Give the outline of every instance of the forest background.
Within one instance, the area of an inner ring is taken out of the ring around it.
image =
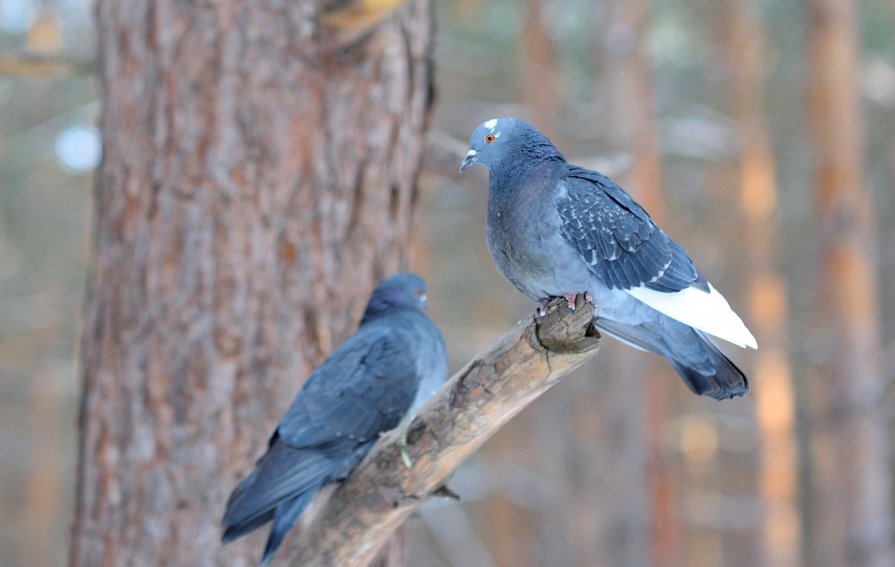
[[[451,486],[464,500],[429,503],[407,523],[407,565],[834,565],[846,557],[856,565],[893,564],[893,435],[895,342],[895,1],[643,0],[437,0],[434,61],[436,95],[428,134],[416,142],[424,157],[409,235],[410,252],[394,265],[419,271],[430,283],[431,315],[446,335],[453,371],[534,307],[495,272],[484,245],[485,175],[479,172],[459,178],[454,159],[475,124],[494,116],[523,116],[541,127],[570,158],[616,177],[690,254],[753,329],[761,347],[756,353],[727,349],[752,379],[752,395],[723,404],[691,395],[664,363],[607,340],[597,358],[524,411],[461,468]],[[19,566],[61,565],[69,555],[78,457],[78,410],[83,368],[78,361],[92,222],[94,174],[101,155],[94,7],[84,0],[1,0],[0,5],[0,510],[0,556]],[[427,2],[415,1],[399,9],[418,19]],[[246,445],[243,471],[258,453]],[[304,375],[295,375],[283,392],[293,392]]]

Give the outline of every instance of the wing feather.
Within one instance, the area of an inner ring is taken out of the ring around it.
[[[594,172],[572,166],[565,182],[565,191],[561,191],[555,203],[561,218],[561,230],[565,239],[590,265],[596,275],[610,288],[626,290],[643,285],[661,291],[679,291],[702,279],[684,250],[676,244],[655,225],[645,211],[619,187],[606,177]]]
[[[721,294],[702,277],[685,250],[656,226],[645,211],[615,183],[597,172],[571,166],[562,191],[558,192],[556,203],[563,238],[587,262],[595,276],[608,288],[623,290],[658,311],[680,322],[738,345],[756,348],[756,340]]]
[[[381,432],[397,426],[413,402],[420,379],[416,365],[406,359],[410,337],[402,330],[371,325],[363,327],[341,345],[312,373],[279,423],[277,432],[285,443],[295,448],[312,448],[346,438],[361,443],[375,437]]]

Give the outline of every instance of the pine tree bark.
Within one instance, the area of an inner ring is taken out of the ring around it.
[[[878,292],[874,265],[876,236],[871,199],[863,174],[863,129],[858,88],[859,61],[856,4],[849,0],[804,0],[808,20],[809,72],[806,85],[815,167],[814,210],[820,256],[817,280],[820,291],[816,310],[817,348],[826,358],[821,367],[815,418],[815,518],[812,565],[882,566],[895,564],[892,548],[891,475],[883,402],[883,382],[880,361],[880,330]]]
[[[95,222],[82,347],[83,389],[77,495],[70,561],[72,566],[129,565],[255,565],[263,544],[263,533],[222,548],[218,523],[228,494],[261,451],[273,425],[312,366],[353,329],[373,284],[406,265],[411,219],[432,94],[432,9],[429,0],[413,0],[345,45],[318,19],[323,2],[256,3],[99,0],[97,8],[103,109],[100,123],[106,150],[95,188]]]

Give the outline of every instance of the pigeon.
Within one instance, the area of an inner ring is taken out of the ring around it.
[[[537,302],[541,311],[552,297],[565,297],[572,310],[580,293],[593,305],[595,327],[633,347],[665,357],[693,392],[720,400],[745,395],[750,387],[746,376],[720,349],[710,335],[743,347],[757,348],[756,340],[722,295],[699,272],[685,250],[663,232],[637,202],[609,178],[597,172],[568,163],[558,149],[530,123],[514,118],[494,118],[479,125],[471,134],[468,152],[460,167],[461,173],[475,163],[489,170],[489,193],[486,229],[487,247],[499,271],[521,292]]]
[[[386,279],[375,288],[356,332],[335,349],[310,375],[281,419],[267,445],[267,451],[256,463],[254,470],[235,488],[228,500],[222,522],[224,530],[222,541],[228,543],[270,522],[272,526],[261,561],[262,566],[268,564],[287,533],[318,492],[326,485],[345,479],[362,460],[382,433],[397,426],[423,404],[446,379],[447,368],[446,349],[440,332],[423,311],[427,306],[426,285],[420,277],[405,272]]]

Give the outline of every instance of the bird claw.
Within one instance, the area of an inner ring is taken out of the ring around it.
[[[431,493],[433,496],[437,496],[459,502],[461,499],[459,495],[445,485],[441,485],[441,486],[437,488]]]
[[[576,309],[576,304],[578,296],[583,295],[584,299],[587,304],[594,305],[594,301],[592,296],[589,291],[585,291],[583,294],[573,293],[569,293],[564,295],[565,300],[566,299],[569,310],[574,312]]]
[[[401,436],[399,445],[400,449],[400,453],[402,462],[406,468],[410,469],[413,465],[413,461],[409,455],[408,449],[407,432],[406,427]]]
[[[569,292],[571,293],[563,294],[563,297],[566,301],[568,309],[573,312],[576,310],[576,304],[578,296],[583,294]],[[546,298],[538,301],[537,306],[537,315],[541,317],[546,316],[546,308],[552,298]],[[593,305],[594,301],[592,295],[586,291],[583,295],[586,303]]]

